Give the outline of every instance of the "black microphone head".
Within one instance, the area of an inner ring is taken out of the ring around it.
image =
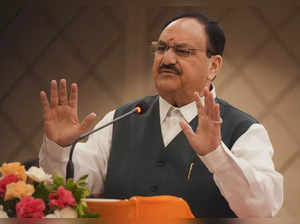
[[[141,115],[142,114],[146,112],[149,108],[149,104],[144,101],[140,102],[140,103],[136,105],[136,109],[137,109],[136,113]]]

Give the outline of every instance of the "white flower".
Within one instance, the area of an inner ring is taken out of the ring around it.
[[[42,168],[34,167],[35,166],[31,167],[28,171],[26,171],[27,176],[34,181],[41,183],[42,182],[48,183],[52,183],[53,179],[52,181],[52,176],[50,174],[46,174]]]
[[[47,215],[43,218],[60,218],[58,217],[57,216],[57,215],[53,213]]]
[[[48,215],[44,217],[47,218],[76,218],[78,217],[77,214],[76,210],[70,207],[66,207],[68,208],[58,209],[53,212],[55,213],[49,214]]]
[[[3,210],[3,206],[1,204],[0,206],[0,218],[8,218],[8,217],[7,213]]]
[[[70,207],[66,207],[68,208],[64,208],[60,210],[59,209],[60,217],[61,218],[76,218],[78,217],[77,214],[76,210]],[[56,209],[55,213],[57,211]]]

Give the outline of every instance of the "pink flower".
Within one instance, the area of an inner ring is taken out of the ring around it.
[[[65,208],[71,206],[75,206],[76,204],[76,202],[73,196],[71,191],[64,189],[64,187],[62,186],[60,186],[55,194],[51,193],[49,194],[50,204],[50,208],[56,207],[61,208]]]
[[[44,217],[44,213],[43,212],[45,209],[45,205],[44,201],[40,199],[36,199],[31,196],[23,198],[20,202],[18,202],[16,206],[17,216],[19,218],[40,218]]]
[[[12,174],[11,174],[7,176],[4,176],[0,181],[0,197],[2,197],[2,199],[5,195],[6,190],[6,186],[11,183],[18,182],[19,180],[19,179],[16,175]]]

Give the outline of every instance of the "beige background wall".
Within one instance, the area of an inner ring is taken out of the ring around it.
[[[269,132],[275,148],[275,165],[285,178],[285,204],[279,215],[288,222],[299,216],[300,191],[300,139],[298,128],[300,124],[300,42],[300,4],[295,1],[288,2],[272,1],[241,1],[237,3],[225,1],[178,1],[138,1],[134,2],[114,1],[107,4],[100,1],[32,1],[2,0],[0,4],[0,133],[1,154],[0,161],[24,161],[37,157],[42,137],[42,127],[39,95],[40,89],[48,90],[50,80],[64,77],[73,82],[78,82],[80,91],[79,112],[81,118],[94,110],[98,115],[98,120],[107,112],[119,105],[133,99],[154,93],[151,72],[152,54],[149,46],[152,40],[157,39],[160,28],[168,19],[179,13],[190,11],[201,11],[217,19],[226,31],[228,40],[225,55],[223,70],[219,73],[215,83],[218,95],[229,101],[234,105],[252,114],[264,124]]]

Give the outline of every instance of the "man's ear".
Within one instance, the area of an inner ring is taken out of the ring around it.
[[[218,55],[213,55],[212,57],[211,55],[210,62],[209,73],[208,78],[211,82],[212,81],[215,79],[218,72],[221,68],[222,66],[223,60],[222,56]]]

